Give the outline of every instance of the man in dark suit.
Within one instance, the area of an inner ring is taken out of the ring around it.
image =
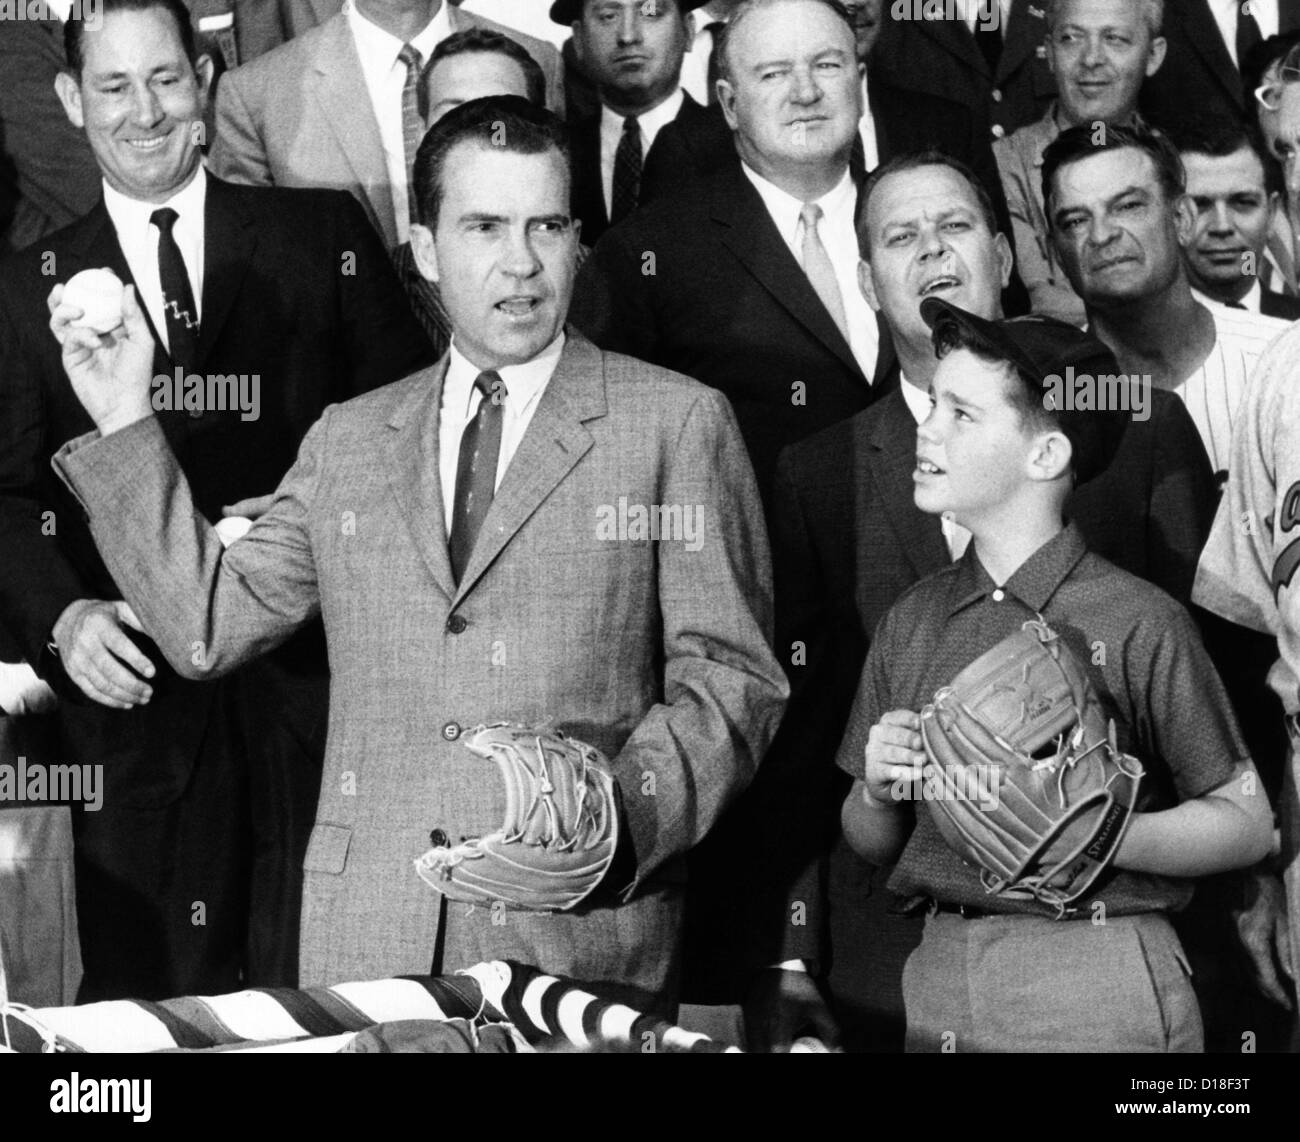
[[[1253,93],[1245,90],[1241,71],[1253,48],[1267,37],[1300,30],[1300,0],[1252,0],[1248,5],[1232,0],[1166,0],[1164,6],[1164,35],[1169,45],[1164,66],[1143,88],[1140,109],[1152,124],[1167,130],[1193,128],[1206,119],[1232,119],[1244,124],[1254,121]]]
[[[1300,319],[1300,299],[1275,292],[1265,286],[1265,278],[1278,272],[1268,258],[1270,239],[1286,191],[1281,169],[1265,152],[1263,142],[1253,130],[1232,119],[1200,125],[1195,131],[1174,135],[1186,173],[1186,191],[1197,212],[1191,239],[1182,251],[1192,292],[1201,299],[1291,321]]]
[[[601,105],[598,112],[572,124],[571,138],[573,214],[581,222],[583,242],[592,247],[610,226],[619,222],[635,209],[641,198],[642,173],[663,128],[673,122],[689,123],[707,117],[705,110],[681,88],[682,60],[693,39],[692,11],[704,0],[668,0],[647,6],[642,0],[556,0],[549,13],[555,22],[572,26],[574,50],[586,74],[594,80]]]
[[[927,93],[972,110],[987,141],[1004,137],[1041,118],[1056,95],[1056,85],[1045,56],[1046,5],[1024,0],[995,0],[962,6],[951,16],[952,5],[936,5],[920,0],[884,4],[882,27],[871,61],[891,99],[907,99],[913,91]]]
[[[773,532],[778,607],[776,644],[781,651],[797,645],[790,707],[765,765],[774,802],[784,803],[783,833],[765,838],[770,851],[810,857],[801,874],[792,860],[768,879],[789,886],[787,901],[769,903],[767,923],[752,925],[767,939],[784,938],[783,954],[826,961],[829,926],[830,987],[848,1048],[897,1049],[902,1041],[901,968],[920,931],[920,918],[904,917],[883,889],[890,870],[871,868],[841,843],[823,860],[838,833],[837,807],[845,792],[832,764],[874,629],[885,613],[908,587],[961,553],[968,538],[957,525],[924,514],[912,500],[917,424],[929,411],[928,387],[937,364],[920,312],[920,300],[933,295],[991,318],[999,317],[998,293],[1011,269],[1009,245],[993,228],[991,210],[969,175],[938,155],[905,160],[879,171],[869,182],[861,222],[864,291],[885,320],[892,346],[882,359],[882,370],[900,381],[869,410],[787,449],[778,465]],[[1178,398],[1156,391],[1145,419],[1132,419],[1111,470],[1077,490],[1068,509],[1094,548],[1186,601],[1215,506],[1214,481],[1195,427]],[[788,905],[799,900],[806,904],[806,925],[790,925]]]
[[[856,251],[851,220],[857,195],[848,168],[862,106],[853,29],[836,9],[820,0],[778,0],[758,5],[741,5],[725,31],[720,50],[720,102],[731,132],[730,159],[707,178],[642,208],[635,217],[608,232],[580,273],[572,311],[575,324],[600,345],[682,372],[724,391],[734,407],[766,500],[777,453],[786,445],[869,405],[876,354],[876,322],[856,288]],[[764,84],[758,65],[773,59],[786,59],[775,82]]]
[[[224,991],[246,982],[294,983],[301,858],[314,807],[324,735],[326,668],[319,629],[305,633],[259,669],[214,685],[177,678],[145,639],[94,549],[81,512],[48,465],[58,447],[93,427],[68,387],[42,295],[83,269],[107,267],[137,287],[156,340],[154,405],[201,510],[209,519],[258,513],[295,456],[298,443],[326,404],[401,377],[431,356],[381,247],[357,205],[340,192],[251,190],[206,175],[196,145],[212,64],[197,52],[180,0],[105,0],[102,26],[70,23],[69,70],[58,81],[68,119],[85,132],[103,174],[103,198],[88,215],[0,267],[0,574],[0,617],[12,629],[24,656],[64,697],[59,717],[63,760],[104,765],[104,807],[76,818],[78,906],[86,973],[82,999]]]

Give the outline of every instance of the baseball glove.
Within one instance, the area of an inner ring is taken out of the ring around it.
[[[550,728],[533,729],[519,725],[500,723],[475,727],[462,735],[461,741],[475,754],[495,762],[504,783],[507,803],[502,828],[487,835],[432,848],[414,862],[420,878],[451,900],[472,903],[504,902],[513,907],[544,912],[573,909],[593,891],[611,865],[619,837],[619,815],[615,782],[606,759],[593,747]]]
[[[921,729],[929,764],[925,767],[926,803],[946,842],[965,860],[980,867],[985,891],[1013,899],[1036,899],[1057,909],[1057,918],[1067,916],[1073,903],[1086,895],[1114,858],[1135,805],[1143,772],[1140,762],[1118,750],[1113,720],[1108,719],[1081,665],[1042,619],[1031,621],[966,668],[921,711]]]

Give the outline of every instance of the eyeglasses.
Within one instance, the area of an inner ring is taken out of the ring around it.
[[[1254,92],[1254,96],[1262,108],[1271,112],[1279,111],[1281,105],[1282,93],[1288,81],[1293,82],[1300,82],[1300,68],[1292,67],[1282,67],[1279,72],[1278,79],[1260,85]]]

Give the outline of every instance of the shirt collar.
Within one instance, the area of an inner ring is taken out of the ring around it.
[[[507,412],[517,413],[529,406],[546,386],[555,370],[565,344],[565,334],[562,329],[555,339],[537,356],[522,364],[503,367],[495,370],[501,378],[506,390]],[[464,417],[468,417],[471,405],[474,382],[481,371],[460,352],[453,336],[449,351],[448,367],[444,387],[444,406],[454,409]]]
[[[1049,601],[1088,551],[1076,524],[1070,523],[1033,553],[1001,587],[1004,592],[1015,597],[1035,613],[1042,614]],[[975,543],[971,543],[959,562],[951,594],[952,604],[949,615],[954,615],[999,589],[978,558]]]
[[[183,188],[162,203],[152,203],[129,197],[114,188],[104,181],[102,186],[105,205],[116,230],[141,230],[148,227],[152,214],[157,210],[167,206],[175,210],[179,219],[188,222],[195,219],[202,220],[206,201],[206,171],[201,162],[195,174]]]
[[[676,118],[684,101],[684,90],[679,87],[658,105],[636,116],[642,133],[652,142],[661,128]],[[608,131],[618,133],[622,131],[624,121],[626,117],[602,105],[601,115],[603,127]]]
[[[390,68],[397,66],[399,53],[405,42],[366,18],[356,7],[352,0],[347,0],[344,10],[361,57],[365,60],[387,60]],[[450,19],[448,12],[449,0],[444,0],[437,13],[421,31],[408,42],[420,53],[423,62],[426,66],[435,47],[451,34]]]
[[[1249,312],[1257,315],[1261,315],[1262,297],[1262,285],[1257,277],[1249,292],[1240,299],[1239,306]],[[1193,287],[1191,291],[1194,298],[1211,309],[1212,314],[1215,310],[1235,309],[1239,307],[1229,305]]]
[[[747,164],[742,161],[742,171],[756,189],[781,233],[792,235],[797,232],[803,202],[778,187],[755,171]],[[814,202],[822,207],[823,217],[830,217],[847,206],[851,213],[855,200],[855,189],[847,166],[841,179],[831,191]]]
[[[919,426],[928,417],[930,410],[930,398],[928,393],[924,392],[907,380],[900,371],[900,390],[910,412]]]

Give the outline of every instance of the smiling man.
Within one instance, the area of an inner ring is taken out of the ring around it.
[[[1274,268],[1266,257],[1270,239],[1282,202],[1284,184],[1279,166],[1264,154],[1262,141],[1233,121],[1204,125],[1177,139],[1187,178],[1187,192],[1197,212],[1192,238],[1183,251],[1189,278],[1195,295],[1225,305],[1291,321],[1300,318],[1300,300],[1264,289],[1261,278]]]
[[[597,349],[565,324],[579,236],[569,214],[567,143],[561,121],[515,96],[464,103],[429,130],[414,164],[419,216],[412,239],[420,268],[439,282],[454,332],[440,365],[327,413],[311,431],[268,512],[227,551],[199,519],[147,398],[149,335],[127,294],[125,331],[110,347],[72,327],[56,291],[53,323],[73,383],[99,429],[64,450],[61,469],[88,509],[92,533],[147,629],[177,668],[196,678],[223,674],[266,651],[320,612],[330,645],[333,705],[317,821],[305,862],[302,984],[457,970],[486,959],[513,959],[596,983],[648,1010],[675,1009],[681,946],[682,858],[753,775],[785,702],[785,680],[770,651],[770,567],[753,475],[725,398],[690,379]],[[411,863],[427,849],[499,829],[504,811],[498,773],[459,741],[468,727],[507,720],[536,726],[547,719],[606,754],[622,796],[622,850],[601,887],[579,911],[552,913],[447,904],[418,878]],[[602,540],[599,521],[620,496],[649,510],[677,505],[705,519],[704,542]],[[192,662],[192,639],[205,642],[205,666]]]
[[[1227,473],[1231,429],[1252,368],[1268,342],[1286,326],[1281,320],[1198,302],[1192,295],[1181,251],[1193,241],[1197,211],[1186,193],[1186,175],[1179,154],[1167,137],[1139,122],[1131,126],[1109,125],[1102,133],[1085,126],[1067,130],[1044,153],[1043,188],[1056,251],[1073,288],[1084,300],[1091,329],[1114,350],[1124,374],[1149,377],[1155,386],[1174,392],[1184,400],[1197,426],[1216,474]]]
[[[1082,325],[1085,317],[1083,302],[1070,286],[1054,252],[1042,200],[1041,171],[1043,150],[1065,129],[1078,125],[1128,121],[1135,112],[1144,78],[1156,73],[1164,60],[1166,45],[1160,34],[1164,0],[1058,0],[1047,6],[1047,59],[1056,78],[1059,96],[1042,118],[993,144],[1011,216],[1020,275],[1029,291],[1033,311]]]
[[[0,613],[34,669],[60,692],[61,762],[105,765],[104,808],[76,816],[78,911],[86,972],[81,998],[160,997],[295,983],[301,864],[319,779],[326,708],[326,656],[318,626],[258,665],[215,684],[181,679],[143,637],[113,577],[96,554],[82,514],[48,466],[55,450],[92,426],[68,387],[42,296],[83,269],[108,267],[136,288],[155,345],[149,375],[257,376],[262,399],[256,420],[228,407],[167,408],[157,414],[200,512],[209,520],[254,514],[290,466],[302,436],[327,405],[397,379],[432,359],[381,246],[356,203],[337,191],[255,190],[229,185],[205,171],[199,150],[211,65],[194,47],[188,12],[180,0],[105,0],[103,7],[73,13],[66,27],[68,67],[57,87],[68,120],[86,135],[102,175],[102,197],[90,213],[0,266]]]

